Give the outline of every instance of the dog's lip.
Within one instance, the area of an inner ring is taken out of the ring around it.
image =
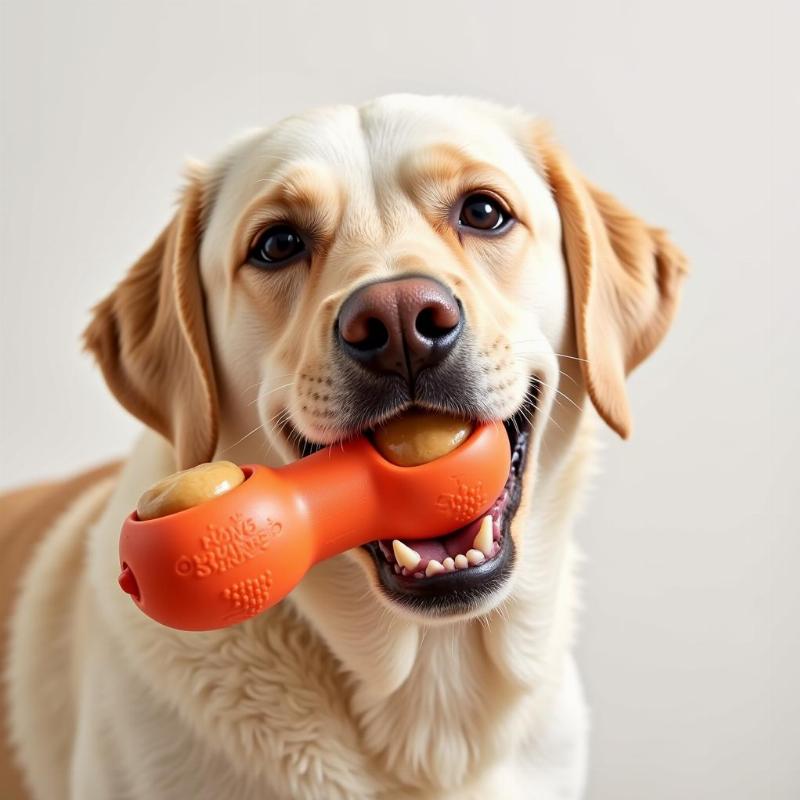
[[[443,616],[463,612],[473,607],[503,585],[511,574],[515,556],[513,540],[506,530],[500,550],[490,559],[468,568],[421,578],[412,578],[396,575],[391,564],[373,551],[373,542],[365,546],[375,560],[379,579],[383,590],[389,599],[401,605],[430,616]]]
[[[539,386],[539,380],[534,376],[530,379],[528,391],[520,406],[512,416],[502,421],[509,435],[511,446],[513,453],[516,438],[520,431],[530,430],[538,396]],[[283,421],[276,426],[277,431],[281,434],[297,459],[309,456],[330,445],[311,441],[301,434],[293,424],[284,411],[279,414],[284,417]],[[409,411],[413,406],[403,406],[390,416],[395,416]],[[435,410],[420,406],[420,411],[426,411],[430,413],[454,413],[443,410]],[[368,436],[372,434],[374,427],[368,425],[360,433]],[[381,420],[381,424],[386,422],[390,417]],[[472,420],[477,424],[478,420]],[[458,417],[461,413],[457,412]]]
[[[291,449],[297,459],[301,459],[313,454],[327,446],[324,444],[313,442],[304,437],[288,419],[277,426],[277,429],[283,437]]]

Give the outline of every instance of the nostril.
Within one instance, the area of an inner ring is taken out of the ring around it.
[[[445,336],[458,326],[461,319],[457,309],[452,309],[445,306],[434,305],[422,309],[417,316],[415,322],[415,328],[418,334],[424,338],[434,340]]]
[[[415,328],[418,333],[425,338],[430,339],[435,339],[447,332],[450,328],[444,328],[437,323],[435,309],[433,308],[424,308],[418,315],[415,322]]]
[[[359,341],[350,343],[357,349],[367,351],[378,350],[387,344],[389,338],[389,334],[385,325],[377,318],[371,317],[365,322],[366,331],[365,336]]]
[[[345,343],[356,350],[364,352],[380,350],[388,343],[389,333],[384,323],[375,317],[368,317],[359,319],[344,328],[340,328],[340,333]]]

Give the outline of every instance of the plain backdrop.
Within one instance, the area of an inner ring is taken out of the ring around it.
[[[2,0],[2,66],[2,285],[1,486],[64,474],[126,451],[139,426],[116,405],[77,342],[90,306],[108,291],[168,220],[185,157],[208,158],[236,132],[318,104],[362,101],[386,92],[462,93],[520,105],[549,118],[582,170],[648,220],[670,229],[694,265],[679,318],[665,345],[630,381],[636,429],[629,444],[607,435],[602,467],[577,530],[587,556],[579,656],[593,713],[591,800],[800,798],[800,705],[797,613],[800,528],[793,509],[798,497],[798,259],[788,233],[796,227],[798,171],[789,156],[798,139],[798,67],[792,6],[761,2],[417,2],[145,2]]]

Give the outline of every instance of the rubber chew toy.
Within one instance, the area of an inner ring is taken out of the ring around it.
[[[437,460],[405,468],[387,461],[365,437],[325,449],[276,470],[255,464],[241,467],[246,480],[231,490],[197,506],[153,519],[141,520],[134,510],[122,527],[119,550],[122,572],[118,581],[143,612],[165,625],[182,630],[209,630],[233,625],[257,614],[286,597],[313,564],[371,540],[429,538],[451,532],[485,513],[503,490],[510,468],[510,447],[502,424],[478,426],[460,446]]]

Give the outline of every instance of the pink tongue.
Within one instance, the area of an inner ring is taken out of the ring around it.
[[[441,539],[430,539],[426,540],[401,540],[416,551],[421,557],[420,564],[416,567],[416,571],[424,571],[429,561],[435,559],[441,563],[447,556],[447,553]]]
[[[441,538],[416,540],[400,540],[405,544],[414,549],[422,557],[416,571],[424,570],[430,560],[435,559],[441,563],[448,556],[454,557],[459,554],[464,554],[472,547],[474,539],[480,527],[482,517],[453,533]]]

